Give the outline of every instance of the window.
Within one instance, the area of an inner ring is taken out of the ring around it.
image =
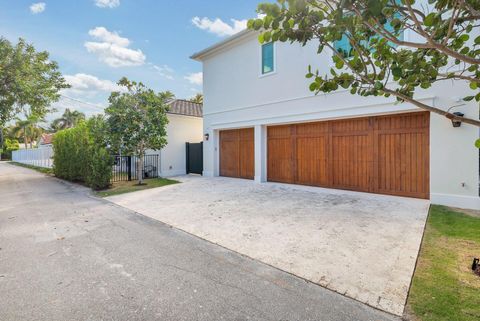
[[[273,42],[271,42],[262,45],[262,74],[266,74],[270,73],[274,71],[274,47]]]
[[[349,41],[348,37],[344,34],[341,39],[342,40],[336,41],[334,43],[334,47],[336,51],[337,51],[344,56],[342,57],[348,58],[352,56],[352,52],[353,48]],[[395,34],[395,30],[391,24],[389,20],[384,26],[385,29],[389,32],[393,34]],[[403,30],[398,33],[397,39],[402,40],[404,40]],[[395,13],[395,18],[401,18],[401,15],[399,13]],[[368,46],[368,42],[366,41],[360,43],[365,46]],[[396,47],[396,45],[390,42],[389,43],[392,47]]]
[[[334,42],[334,46],[335,50],[339,52],[343,57],[347,58],[351,56],[353,47],[351,45],[347,36],[345,35],[343,35],[341,39],[342,40],[336,41]]]

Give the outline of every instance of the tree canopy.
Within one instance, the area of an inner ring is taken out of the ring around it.
[[[11,136],[22,140],[27,149],[29,143],[30,148],[33,148],[33,143],[39,140],[44,130],[38,125],[45,120],[36,114],[30,114],[25,116],[25,119],[17,118],[15,125],[12,126],[10,130]]]
[[[195,96],[190,99],[190,101],[195,103],[202,104],[203,104],[204,97],[203,94],[199,93],[198,92]]]
[[[126,88],[126,92],[113,92],[109,98],[109,106],[106,110],[107,121],[109,126],[111,144],[114,149],[126,154],[138,156],[139,165],[137,164],[139,183],[143,182],[143,177],[140,164],[143,164],[143,158],[147,149],[153,149],[158,150],[163,148],[167,143],[166,135],[167,137],[166,127],[168,120],[166,113],[168,108],[167,103],[171,98],[171,93],[167,92],[160,93],[156,93],[141,83],[131,81],[126,78],[122,78],[118,83],[121,86]]]
[[[67,107],[62,115],[62,116],[52,121],[52,122],[51,126],[52,130],[56,131],[73,127],[77,125],[80,121],[85,120],[85,114],[81,112],[75,110],[71,110]]]
[[[408,102],[420,108],[480,127],[478,117],[473,119],[454,114],[450,110],[453,106],[433,106],[417,100],[414,95],[417,90],[430,88],[436,82],[448,80],[457,80],[471,89],[471,95],[462,98],[466,101],[475,100],[480,102],[480,94],[478,90],[480,83],[480,35],[478,31],[478,21],[480,17],[480,0],[429,0],[429,5],[420,5],[419,1],[408,0],[277,0],[277,3],[261,3],[257,9],[264,17],[248,21],[248,28],[261,31],[259,42],[282,41],[296,42],[305,45],[311,41],[317,41],[319,54],[325,50],[332,53],[333,65],[329,75],[322,75],[309,67],[306,77],[312,79],[310,90],[317,92],[331,92],[340,88],[350,89],[350,93],[365,96],[374,96],[395,97],[400,102]],[[335,49],[335,43],[346,38],[351,48],[347,52]],[[412,36],[406,41],[402,36],[407,30]]]
[[[70,87],[65,81],[58,69],[57,63],[50,60],[48,52],[37,52],[33,46],[21,38],[16,45],[12,45],[8,40],[0,37],[0,126],[2,126],[20,112],[37,115],[42,118],[49,110],[50,104],[60,99],[59,91],[64,88]]]

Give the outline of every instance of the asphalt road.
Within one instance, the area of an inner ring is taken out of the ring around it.
[[[27,169],[0,162],[0,320],[69,320],[276,320],[356,320],[399,320],[394,317],[286,273],[190,235],[90,195],[88,190]]]

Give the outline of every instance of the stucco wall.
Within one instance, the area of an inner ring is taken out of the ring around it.
[[[312,44],[302,47],[296,44],[282,43],[275,43],[276,72],[270,75],[260,77],[260,46],[254,33],[241,38],[234,43],[204,59],[203,63],[204,81],[204,132],[209,132],[211,139],[204,143],[204,174],[210,176],[218,174],[218,130],[224,128],[237,128],[306,121],[375,115],[420,110],[409,104],[396,104],[393,99],[354,96],[344,89],[330,94],[313,95],[308,88],[309,82],[305,77],[308,65],[319,69],[321,74],[327,74],[330,68],[330,55],[327,51],[320,56],[316,54],[316,46]],[[480,208],[480,200],[478,196],[479,174],[478,150],[473,145],[479,134],[478,128],[464,124],[459,128],[453,128],[449,119],[432,114],[431,118],[430,149],[430,181],[431,199],[433,203],[469,208]],[[444,81],[427,90],[422,90],[417,93],[417,97],[426,103],[444,109],[457,105],[452,111],[460,111],[473,118],[478,117],[478,105],[473,102],[465,103],[459,98],[472,94],[467,85],[450,81]],[[264,137],[256,137],[256,143],[264,143]],[[255,155],[258,163],[267,156]],[[255,132],[263,136],[260,126]],[[261,153],[264,148],[259,146],[257,153]],[[256,164],[263,168],[265,164]]]
[[[178,115],[172,114],[168,114],[169,124],[167,125],[168,143],[166,147],[160,151],[160,175],[164,177],[182,175],[186,173],[186,150],[185,143],[188,142],[197,143],[202,141],[203,137],[203,118]]]

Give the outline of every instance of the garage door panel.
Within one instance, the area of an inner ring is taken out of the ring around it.
[[[268,148],[267,152],[268,156],[268,170],[267,172],[268,180],[271,181],[292,183],[294,182],[292,161],[292,147],[291,138],[271,138],[268,142]]]
[[[220,131],[220,174],[221,176],[253,179],[254,175],[254,132],[253,128],[248,128],[246,129],[240,129]]]
[[[378,136],[379,146],[385,151],[380,153],[378,168],[378,191],[383,193],[385,192],[407,196],[416,195],[419,197],[428,197],[428,164],[425,160],[428,156],[428,152],[425,147],[428,139],[426,133],[402,133],[400,134],[383,134]]]
[[[220,167],[220,176],[226,176],[237,177],[239,168],[238,164],[239,154],[239,144],[238,140],[225,140],[220,142],[220,153],[221,157],[220,162],[221,166]]]
[[[240,172],[239,176],[244,178],[253,179],[254,177],[254,143],[253,139],[251,140],[244,140],[240,141],[240,156],[241,154],[240,161]]]
[[[328,184],[327,157],[327,136],[322,136],[320,137],[313,138],[307,137],[297,138],[296,147],[296,151],[297,173],[296,182],[300,184],[314,185],[323,184]]]
[[[331,122],[332,126],[332,133],[337,134],[343,133],[344,134],[352,133],[357,134],[367,134],[370,129],[370,118],[356,118],[354,119],[340,120]]]
[[[405,130],[410,131],[413,129],[424,129],[429,127],[429,117],[425,117],[426,113],[417,113],[413,114],[408,114],[392,116],[384,116],[376,117],[375,122],[375,130],[382,131],[382,130],[391,131],[403,131]]]
[[[350,135],[348,136],[334,136],[332,140],[332,148],[333,152],[332,159],[332,173],[333,177],[332,186],[334,187],[366,191],[370,191],[370,178],[372,175],[372,168],[373,156],[371,152],[371,137],[367,135]]]
[[[395,195],[425,198],[429,198],[429,113],[411,113],[395,115],[359,118],[268,127],[268,180],[272,181],[303,184]]]
[[[329,126],[328,122],[317,122],[313,123],[310,123],[291,125],[295,127],[295,132],[297,136],[310,137],[316,137],[327,134],[328,132]]]

